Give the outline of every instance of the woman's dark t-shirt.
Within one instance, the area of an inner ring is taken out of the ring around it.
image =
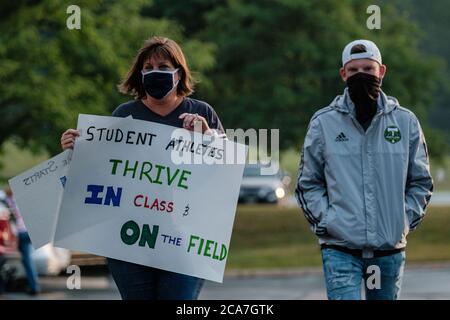
[[[113,111],[112,116],[117,117],[127,117],[131,115],[133,119],[145,120],[181,128],[183,124],[183,119],[178,118],[181,114],[186,113],[198,114],[206,119],[210,128],[215,129],[220,133],[224,133],[224,130],[219,118],[213,108],[205,102],[191,98],[185,97],[181,103],[170,113],[164,116],[158,114],[149,109],[141,100],[134,100],[121,104]]]

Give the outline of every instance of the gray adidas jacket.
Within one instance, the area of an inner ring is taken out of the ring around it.
[[[425,214],[426,207],[431,197],[433,188],[426,143],[418,120],[412,112],[400,106],[395,98],[386,96],[382,91],[378,100],[378,110],[366,132],[354,117],[354,105],[345,89],[344,94],[336,97],[331,104],[315,113],[310,122],[303,147],[296,191],[296,198],[313,230],[319,237],[319,243],[338,245],[354,249],[377,250],[386,250],[405,247],[408,232],[416,228]]]

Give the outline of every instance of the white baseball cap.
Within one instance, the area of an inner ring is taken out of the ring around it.
[[[346,45],[342,53],[342,66],[351,61],[351,60],[362,59],[370,59],[378,62],[381,66],[382,62],[381,54],[375,43],[369,40],[360,39],[353,41]],[[355,45],[360,45],[364,46],[366,50],[365,52],[355,53],[352,54],[351,51]]]

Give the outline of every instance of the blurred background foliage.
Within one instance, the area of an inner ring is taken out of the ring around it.
[[[342,50],[346,43],[357,38],[367,38],[377,42],[389,71],[382,84],[384,92],[398,98],[401,104],[418,114],[425,131],[431,156],[438,162],[447,156],[450,137],[449,119],[450,87],[449,76],[450,44],[448,40],[450,1],[392,0],[388,1],[360,0],[193,0],[189,1],[169,0],[138,1],[98,0],[67,1],[51,0],[16,0],[0,2],[0,147],[11,144],[37,152],[47,151],[50,155],[60,152],[59,137],[67,127],[75,127],[78,113],[109,115],[116,106],[132,98],[118,93],[116,86],[125,75],[137,51],[145,39],[158,34],[172,38],[181,45],[198,82],[194,97],[209,102],[216,110],[226,128],[280,128],[280,147],[287,152],[299,152],[308,122],[315,111],[326,105],[345,88],[338,74]],[[377,3],[381,8],[381,30],[370,30],[366,27],[367,7]],[[81,8],[81,30],[70,30],[66,28],[67,6],[75,4]]]

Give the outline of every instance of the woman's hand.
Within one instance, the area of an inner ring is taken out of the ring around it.
[[[73,129],[68,129],[62,134],[60,142],[61,142],[61,146],[63,150],[69,149],[73,149],[75,141],[75,138],[79,136],[80,134],[81,133],[77,130]]]
[[[184,128],[188,130],[194,131],[194,129],[201,129],[201,133],[206,134],[212,134],[212,130],[210,129],[208,124],[205,118],[197,114],[185,113],[184,113],[179,116],[179,119],[183,119],[183,128]]]

